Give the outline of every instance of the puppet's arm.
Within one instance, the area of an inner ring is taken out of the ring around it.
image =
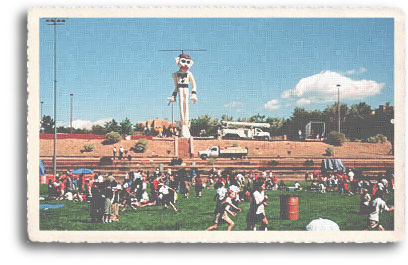
[[[171,102],[175,102],[176,100],[177,95],[178,91],[178,86],[176,74],[175,73],[172,75],[175,87],[175,90],[174,90],[172,95],[170,99]]]
[[[191,81],[192,87],[192,92],[190,97],[190,101],[191,100],[195,103],[197,102],[196,89],[196,83],[193,75],[190,72],[189,79],[190,83]]]

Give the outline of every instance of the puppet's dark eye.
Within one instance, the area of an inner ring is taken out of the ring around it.
[[[187,63],[186,62],[184,59],[180,61],[183,63]]]
[[[187,61],[187,64],[190,64],[190,61]]]

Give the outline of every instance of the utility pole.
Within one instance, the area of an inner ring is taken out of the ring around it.
[[[338,92],[338,132],[341,133],[341,121],[340,106],[340,84],[337,84]]]
[[[40,132],[42,132],[43,120],[43,101],[39,102],[41,103],[40,112]]]
[[[72,126],[73,118],[73,94],[70,94],[70,134],[74,133],[73,132],[73,124]]]
[[[47,19],[46,22],[50,25],[54,26],[54,144],[53,165],[53,175],[57,176],[56,175],[56,167],[57,145],[57,67],[57,25],[65,25],[65,19],[58,19],[54,18],[52,19]]]

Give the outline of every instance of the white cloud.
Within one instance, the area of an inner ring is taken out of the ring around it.
[[[94,122],[87,120],[76,120],[72,121],[72,127],[75,129],[88,129],[88,130],[92,129],[92,126],[97,125],[104,127],[105,123],[111,121],[112,121],[113,118],[105,118],[107,119],[102,119]],[[61,121],[62,122],[57,122],[57,127],[63,126],[64,127],[68,127],[70,126],[69,122]]]
[[[343,72],[340,74],[347,75],[358,74],[363,73],[367,71],[367,69],[363,67],[362,67],[358,69],[355,69],[349,70],[343,73]]]
[[[242,102],[234,101],[233,102],[225,104],[225,105],[222,106],[224,107],[233,107],[243,105],[243,104]]]
[[[264,108],[268,110],[275,110],[280,108],[279,104],[278,106],[279,102],[277,99],[273,99],[275,100],[272,100],[268,102],[264,105]]]
[[[100,120],[93,122],[92,122],[88,120],[74,120],[72,123],[73,128],[78,129],[87,129],[89,130],[93,127],[91,126],[97,125],[104,126],[106,122],[108,122],[112,120],[114,118],[107,118],[105,119]]]
[[[353,80],[338,73],[329,71],[325,71],[315,75],[301,79],[295,87],[296,88],[287,90],[282,93],[281,97],[285,99],[294,100],[299,104],[306,104],[319,103],[332,102],[337,99],[338,90],[337,85],[340,84],[340,96],[341,100],[351,100],[349,99],[359,100],[378,94],[385,85],[384,83],[380,83],[370,80]]]

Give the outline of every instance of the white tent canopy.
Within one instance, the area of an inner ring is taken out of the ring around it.
[[[340,229],[338,225],[334,222],[330,220],[326,219],[319,218],[312,221],[306,226],[306,230],[309,231],[340,231]]]

